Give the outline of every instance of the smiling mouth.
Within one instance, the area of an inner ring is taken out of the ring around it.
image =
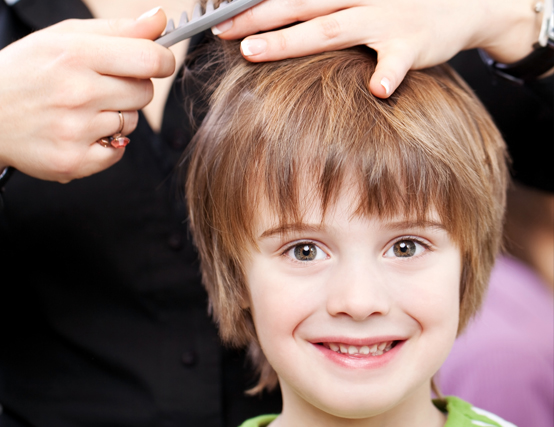
[[[387,341],[367,346],[355,346],[353,345],[335,342],[323,342],[318,344],[323,346],[330,350],[340,354],[359,357],[364,356],[371,356],[373,357],[380,356],[389,351],[397,345],[398,341]]]

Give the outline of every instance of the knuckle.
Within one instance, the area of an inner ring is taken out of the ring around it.
[[[78,29],[80,25],[82,25],[78,19],[67,19],[65,20],[55,24],[50,27],[49,26],[49,30],[55,30],[65,32],[72,32]]]
[[[245,21],[245,24],[249,25],[249,26],[254,24],[258,21],[256,19],[255,8],[250,8],[242,14],[241,19]]]
[[[86,82],[78,82],[72,79],[71,81],[66,81],[54,95],[55,99],[55,106],[71,110],[80,108],[86,106],[91,100],[91,95],[93,91]]]
[[[288,7],[292,8],[301,9],[305,7],[308,3],[308,1],[306,0],[288,0]]]
[[[313,7],[313,0],[289,0],[286,2],[286,6],[288,13],[287,17],[290,22],[302,22],[312,18],[310,11]],[[277,1],[283,1],[279,0]]]
[[[146,49],[142,49],[139,58],[141,66],[144,70],[145,74],[153,77],[159,75],[163,68],[163,63],[161,57],[153,49],[150,48]]]
[[[54,125],[54,129],[53,129],[55,138],[59,143],[63,147],[72,144],[76,141],[80,139],[82,127],[78,120],[71,115],[64,115],[58,119]]]
[[[299,14],[306,9],[308,5],[308,1],[306,0],[288,0],[287,5],[288,9],[292,11],[293,11],[293,13]]]
[[[289,44],[285,33],[283,32],[279,32],[277,33],[276,34],[276,46],[278,50],[282,52],[286,52]]]
[[[340,24],[334,17],[330,16],[322,17],[317,19],[317,23],[320,31],[323,37],[328,40],[332,40],[337,38],[341,35],[342,31]]]
[[[54,32],[45,32],[41,34],[38,32],[29,36],[36,48],[37,52],[43,55],[42,67],[44,72],[52,72],[56,76],[66,75],[68,70],[71,70],[79,65],[80,52],[83,47],[78,45],[73,37],[69,38]]]
[[[113,19],[109,19],[105,20],[106,26],[110,34],[118,34],[120,31],[120,21],[112,18]]]
[[[69,48],[64,50],[59,53],[56,59],[56,66],[61,69],[68,70],[73,70],[78,67],[79,61],[79,56],[77,52],[73,49]]]
[[[58,54],[51,64],[44,70],[44,74],[50,76],[50,85],[53,104],[58,107],[71,109],[78,108],[88,105],[93,100],[97,90],[89,79],[85,77],[82,71],[82,62],[79,54],[72,49],[67,49]]]

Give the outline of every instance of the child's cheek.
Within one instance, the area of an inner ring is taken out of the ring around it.
[[[441,262],[421,271],[413,271],[409,278],[405,278],[402,286],[396,286],[394,290],[395,294],[394,298],[398,303],[401,309],[418,323],[424,338],[440,338],[440,340],[433,339],[433,347],[439,342],[441,347],[434,349],[446,355],[449,351],[457,333],[459,318],[459,293],[461,273],[461,261],[454,251],[450,256],[441,258]]]
[[[281,275],[268,275],[260,271],[258,275],[251,275],[250,290],[252,305],[252,310],[258,333],[260,333],[262,328],[274,330],[290,330],[307,318],[315,309],[317,296],[316,285],[309,280],[300,281]]]

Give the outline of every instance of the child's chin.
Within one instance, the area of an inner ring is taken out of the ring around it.
[[[376,416],[385,412],[385,409],[376,408],[368,409],[367,404],[355,407],[343,408],[345,407],[337,408],[326,408],[324,412],[337,418],[356,420],[354,419],[363,419],[372,418]]]
[[[366,395],[362,397],[355,397],[350,394],[344,393],[340,396],[326,396],[320,400],[316,398],[311,404],[331,416],[347,419],[362,419],[374,417],[383,413],[390,409],[395,403],[390,401],[382,396],[375,397]]]

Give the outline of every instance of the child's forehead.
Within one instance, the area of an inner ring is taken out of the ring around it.
[[[430,207],[424,216],[404,211],[390,212],[381,215],[377,212],[369,212],[362,207],[363,200],[359,193],[358,187],[350,183],[339,188],[336,199],[324,209],[322,199],[312,187],[305,188],[299,195],[299,200],[296,206],[296,216],[292,216],[280,211],[278,206],[271,205],[268,197],[263,197],[255,212],[253,224],[255,228],[254,234],[257,238],[261,238],[278,235],[285,235],[308,231],[316,232],[331,229],[339,229],[351,221],[361,219],[374,227],[391,230],[435,228],[446,229],[435,207]]]

